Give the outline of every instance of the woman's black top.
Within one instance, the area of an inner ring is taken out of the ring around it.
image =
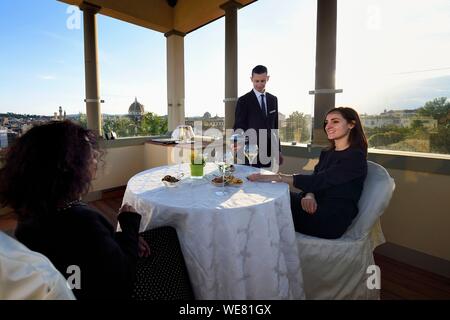
[[[365,179],[367,174],[367,165],[366,154],[363,150],[355,148],[349,148],[343,151],[329,150],[322,151],[318,164],[316,166],[312,175],[304,175],[302,174],[294,175],[294,186],[304,191],[301,195],[295,194],[291,194],[291,205],[293,216],[294,224],[296,231],[309,235],[323,238],[334,239],[342,236],[358,213],[358,202],[361,196]],[[308,192],[314,193],[317,204],[317,211],[313,214],[308,214],[301,207],[301,198]]]
[[[136,263],[138,256],[138,234],[141,215],[131,212],[123,212],[118,217],[122,232],[115,232],[111,224],[100,213],[84,204],[80,203],[64,210],[60,210],[45,218],[19,223],[15,234],[17,238],[31,250],[39,252],[48,257],[55,266],[68,280],[69,285],[76,284],[76,280],[72,277],[75,273],[68,268],[73,265],[79,267],[80,272],[81,287],[72,289],[77,299],[129,299],[134,282]]]
[[[355,148],[348,148],[342,151],[326,150],[321,152],[318,164],[315,167],[313,175],[306,175],[300,174],[294,175],[294,186],[306,193],[310,192],[315,194],[316,200],[333,199],[343,199],[348,200],[353,203],[357,204],[361,195],[365,178],[367,174],[367,162],[366,155],[361,149]]]

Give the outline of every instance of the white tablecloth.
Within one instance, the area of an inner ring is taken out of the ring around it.
[[[244,179],[244,184],[240,187],[224,187],[229,194],[221,197],[215,193],[221,189],[210,183],[212,173],[216,168],[214,164],[208,163],[204,170],[206,175],[201,181],[189,178],[189,165],[183,164],[182,171],[186,174],[176,188],[166,188],[160,180],[167,174],[176,175],[178,166],[160,167],[147,170],[132,177],[128,183],[123,201],[133,205],[142,215],[140,231],[162,226],[173,226],[177,231],[196,299],[304,299],[303,282],[294,228],[291,216],[288,185],[277,183],[257,183],[248,181],[245,177],[259,169],[243,166],[237,166],[234,175]]]

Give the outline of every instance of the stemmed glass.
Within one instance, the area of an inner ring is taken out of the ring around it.
[[[215,191],[216,195],[220,196],[224,196],[228,194],[227,193],[225,190],[225,177],[226,167],[226,163],[222,154],[216,154],[214,158],[214,161],[218,168],[222,176],[222,182],[221,191]]]
[[[230,152],[233,158],[233,162],[236,162],[236,164],[241,164],[245,163],[242,158],[243,152],[243,148],[247,140],[245,136],[243,134],[235,133],[237,134],[233,134],[230,138],[230,146],[229,146],[232,152]]]
[[[256,158],[257,158],[258,154],[258,146],[255,144],[246,144],[244,148],[244,153],[248,160],[250,164],[251,166]]]
[[[195,136],[192,127],[187,125],[178,125],[176,129],[173,131],[172,135],[172,139],[175,139],[176,142],[181,143],[191,143],[192,140]],[[177,178],[180,179],[184,176],[184,174],[181,170],[181,167],[183,162],[178,153],[177,164],[178,162],[178,167]],[[177,147],[178,151],[179,152],[180,151],[179,147]]]
[[[181,158],[180,160],[179,158],[178,163],[177,175],[176,177],[177,179],[181,179],[184,175],[184,174],[181,169],[182,163],[183,163]]]

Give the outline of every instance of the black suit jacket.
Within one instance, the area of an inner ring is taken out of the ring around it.
[[[277,97],[271,94],[266,92],[266,104],[268,116],[266,117],[262,111],[256,95],[252,89],[251,91],[239,98],[236,106],[234,130],[241,129],[245,131],[248,129],[252,128],[258,131],[260,129],[278,129],[278,104]]]
[[[138,238],[141,215],[131,212],[122,212],[118,217],[122,232],[115,232],[112,225],[97,211],[83,204],[79,204],[63,211],[52,214],[47,218],[19,223],[15,232],[16,238],[32,250],[44,254],[65,277],[71,276],[67,272],[68,265],[76,265],[80,267],[81,275],[81,288],[72,290],[77,299],[130,299],[135,278],[135,270],[138,257]]]
[[[266,99],[267,116],[265,116],[262,110],[257,97],[253,90],[252,90],[239,98],[236,105],[234,130],[242,129],[244,132],[249,129],[255,129],[257,134],[259,133],[259,129],[267,129],[268,131],[267,138],[268,154],[270,157],[271,143],[270,129],[278,129],[278,102],[277,97],[267,92],[265,93]],[[258,166],[261,166],[261,165],[258,159]],[[258,145],[260,144],[258,136]],[[271,166],[269,164],[263,166]]]

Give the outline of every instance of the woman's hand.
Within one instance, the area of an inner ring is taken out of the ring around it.
[[[148,257],[150,254],[150,248],[147,242],[140,236],[138,238],[138,256],[142,258]],[[136,209],[132,206],[125,202],[119,210],[119,214],[123,212],[132,212],[137,213]]]
[[[301,205],[303,210],[310,214],[314,214],[316,212],[317,208],[317,203],[315,199],[315,197],[313,193],[307,193],[306,196],[301,199]]]
[[[148,257],[150,254],[150,248],[147,242],[140,236],[139,235],[138,248],[138,253],[139,257],[144,258]]]
[[[122,206],[119,210],[119,214],[123,212],[132,212],[137,213],[136,209],[127,203],[123,204]]]
[[[247,179],[254,182],[260,181],[261,182],[268,182],[273,181],[273,175],[266,175],[258,173],[255,173],[248,176]]]

